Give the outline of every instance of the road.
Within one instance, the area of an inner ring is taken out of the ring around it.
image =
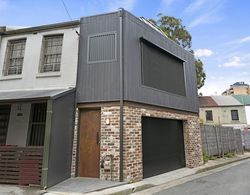
[[[250,159],[242,163],[232,167],[216,173],[214,173],[208,176],[202,177],[174,187],[167,189],[163,189],[159,192],[153,194],[164,195],[250,195]]]

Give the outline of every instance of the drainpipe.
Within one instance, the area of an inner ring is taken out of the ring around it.
[[[120,39],[119,43],[120,47],[119,46],[120,53],[119,51],[120,60],[119,65],[120,63],[120,173],[119,178],[120,176],[120,182],[124,181],[123,180],[123,110],[124,96],[124,92],[123,75],[123,18],[124,10],[122,9],[120,9],[119,14],[119,23]]]

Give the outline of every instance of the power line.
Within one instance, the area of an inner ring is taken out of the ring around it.
[[[71,21],[73,21],[68,9],[64,1],[65,0],[61,0],[62,3],[68,16]],[[78,36],[80,36],[79,32],[74,28],[75,31]]]
[[[71,21],[72,21],[72,18],[66,5],[64,1],[65,0],[61,0],[62,3],[66,12],[67,12],[67,14]]]

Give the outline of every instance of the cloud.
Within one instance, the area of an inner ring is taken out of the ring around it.
[[[224,63],[219,65],[219,67],[228,67],[226,68],[234,67],[238,67],[249,66],[250,64],[250,54],[247,54],[240,57],[241,56],[235,56],[231,57],[228,61]]]
[[[197,0],[191,3],[185,8],[184,12],[190,13],[191,12],[197,11],[199,8],[205,4],[207,0]]]
[[[200,57],[208,57],[214,54],[214,52],[208,49],[198,49],[194,51],[194,55],[199,58]]]
[[[210,24],[214,23],[219,22],[223,19],[222,14],[222,9],[224,6],[224,1],[226,0],[212,0],[207,3],[206,0],[198,0],[194,2],[196,3],[191,4],[186,8],[186,12],[193,13],[195,14],[198,13],[198,16],[192,20],[188,26],[190,28],[192,28],[202,24]]]
[[[8,6],[8,1],[6,0],[0,0],[0,11],[3,10],[5,10]]]
[[[228,42],[227,44],[242,44],[250,42],[250,36],[245,36],[247,37],[244,37],[240,39]]]

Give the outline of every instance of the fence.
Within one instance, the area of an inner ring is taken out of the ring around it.
[[[241,131],[237,129],[234,129],[231,127],[214,126],[210,125],[201,125],[201,127],[202,143],[204,152],[209,155],[213,155],[224,156],[224,154],[229,152],[242,153],[244,152],[242,143]]]
[[[248,130],[246,131],[245,129],[242,133],[242,137],[244,146],[246,150],[250,151],[250,131]]]
[[[40,185],[41,179],[41,173],[43,154],[43,147],[26,147],[4,146],[0,146],[0,183],[11,184],[27,185],[30,184]]]

